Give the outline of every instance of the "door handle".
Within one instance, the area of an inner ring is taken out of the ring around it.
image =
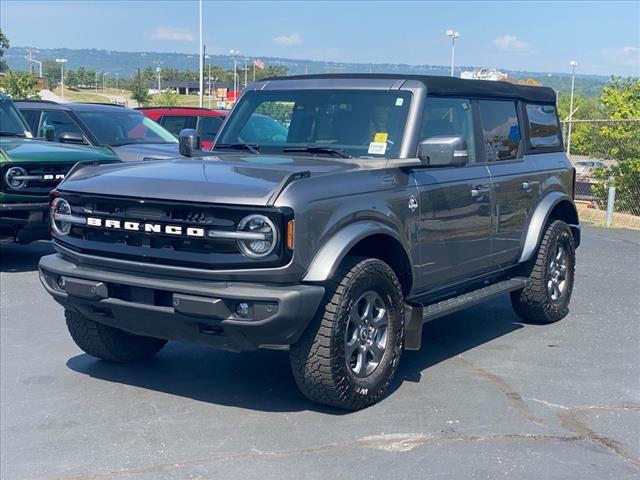
[[[532,189],[532,188],[540,183],[539,181],[526,181],[522,183],[522,189],[528,191]]]
[[[491,192],[491,188],[487,187],[476,187],[471,190],[471,197],[473,198],[477,198],[482,196],[483,194]]]

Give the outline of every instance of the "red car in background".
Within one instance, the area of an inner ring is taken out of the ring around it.
[[[209,150],[219,129],[229,112],[228,110],[217,110],[203,109],[196,107],[144,107],[137,109],[145,115],[158,123],[177,137],[182,129],[188,128],[197,130],[200,135],[202,147]]]

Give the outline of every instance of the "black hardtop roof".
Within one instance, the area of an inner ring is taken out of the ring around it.
[[[471,80],[445,76],[422,75],[384,74],[342,73],[340,74],[323,74],[274,77],[263,80],[266,81],[322,79],[364,79],[415,80],[424,84],[429,95],[448,96],[466,95],[476,97],[507,98],[516,98],[531,102],[556,103],[556,94],[554,90],[548,87],[542,87],[518,85],[502,81]]]
[[[17,100],[15,104],[22,106],[32,105],[36,108],[40,108],[52,110],[90,111],[100,111],[104,110],[109,111],[122,111],[125,107],[116,104],[106,103],[98,103],[76,102],[60,103],[48,100]]]

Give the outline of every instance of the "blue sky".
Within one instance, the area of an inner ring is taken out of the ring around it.
[[[242,2],[204,1],[205,42],[209,52],[226,53],[233,48],[247,55],[355,62],[428,64],[447,65],[450,61],[450,41],[444,34],[449,27],[462,33],[456,44],[456,64],[536,71],[569,71],[568,60],[578,60],[580,73],[630,75],[640,75],[640,1],[554,2],[372,2],[368,1],[350,2]],[[124,51],[154,51],[196,53],[198,49],[198,1],[103,1],[41,2],[2,0],[0,4],[0,25],[14,46],[33,46],[43,48],[93,48]]]

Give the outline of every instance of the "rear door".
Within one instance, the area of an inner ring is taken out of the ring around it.
[[[466,140],[468,152],[468,164],[462,167],[420,168],[413,170],[419,192],[420,224],[420,262],[416,288],[425,290],[437,285],[459,281],[484,272],[491,268],[491,219],[492,189],[488,170],[482,158],[478,157],[476,145],[480,142],[475,127],[474,114],[471,100],[464,98],[449,98],[427,97],[419,141],[435,136],[446,135],[462,136]]]
[[[478,102],[484,152],[494,188],[492,256],[494,264],[500,268],[518,262],[525,228],[540,195],[540,182],[534,155],[525,156],[522,135],[522,124],[517,102],[510,100],[485,100],[481,98]]]

